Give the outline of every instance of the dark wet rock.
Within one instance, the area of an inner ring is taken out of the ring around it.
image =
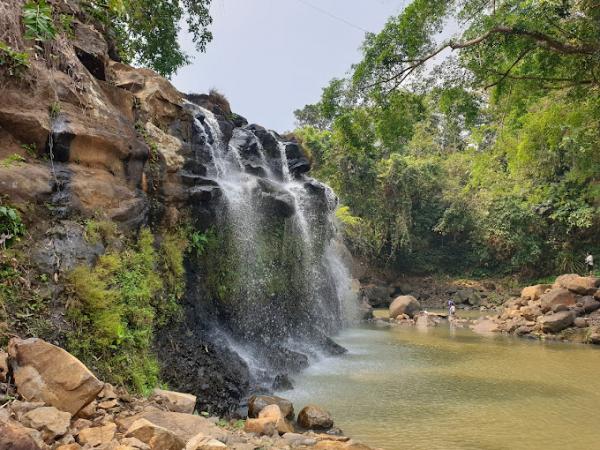
[[[79,265],[90,265],[105,251],[102,243],[89,244],[86,240],[83,226],[75,222],[67,221],[62,221],[61,223],[54,226],[47,231],[43,240],[37,245],[32,254],[32,260],[42,273],[51,274],[58,272],[66,272]]]
[[[287,143],[285,149],[288,162],[289,169],[292,174],[297,175],[302,174],[308,172],[311,168],[311,164],[310,162],[302,150],[301,146],[296,143]]]
[[[272,389],[275,391],[285,391],[294,389],[293,382],[287,374],[277,374],[272,384]]]
[[[273,158],[280,159],[280,154],[279,145],[274,135],[265,128],[259,125],[255,124],[248,125],[245,129],[251,130],[260,141],[265,152],[267,157]]]
[[[192,393],[198,397],[196,408],[199,411],[206,411],[219,414],[228,414],[233,412],[245,396],[250,385],[250,373],[247,365],[238,355],[221,343],[215,342],[215,338],[209,333],[200,329],[198,322],[189,319],[177,326],[161,331],[158,337],[157,347],[167,350],[161,352],[161,375],[171,388],[184,392]],[[186,323],[198,323],[193,329],[188,328]],[[192,310],[188,310],[188,314],[192,314]]]
[[[197,202],[206,203],[213,202],[221,198],[222,194],[221,188],[217,186],[196,186],[190,189],[189,194],[190,200],[193,202]]]
[[[263,192],[261,195],[261,200],[263,207],[266,212],[271,213],[279,217],[288,218],[294,215],[295,211],[296,211],[294,197],[289,193],[267,193]]]

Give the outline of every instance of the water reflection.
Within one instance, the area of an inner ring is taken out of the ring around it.
[[[597,436],[600,401],[600,350],[588,346],[538,342],[504,337],[482,337],[466,329],[452,328],[446,325],[428,329],[423,333],[412,327],[385,329],[367,326],[346,331],[338,339],[350,352],[341,358],[321,360],[296,379],[296,390],[281,394],[293,400],[299,410],[307,402],[319,402],[333,413],[338,425],[358,440],[384,449],[451,450],[600,449],[600,440]]]

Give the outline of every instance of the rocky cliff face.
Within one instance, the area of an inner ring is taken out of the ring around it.
[[[331,216],[337,201],[329,188],[306,176],[311,163],[298,145],[231,112],[226,101],[218,95],[185,95],[151,70],[133,68],[111,59],[101,27],[88,20],[75,4],[68,2],[54,5],[76,16],[71,37],[62,36],[33,52],[29,69],[18,78],[3,70],[0,74],[0,191],[4,202],[19,210],[28,228],[28,236],[19,246],[29,269],[47,282],[40,288],[49,302],[45,310],[51,325],[42,336],[63,344],[69,327],[69,275],[76,266],[93,266],[107,250],[122,244],[109,238],[92,241],[86,235],[86,224],[93,219],[114,223],[125,236],[135,236],[142,227],[149,227],[158,242],[173,231],[183,229],[197,240],[195,250],[186,252],[182,316],[157,329],[154,344],[162,370],[162,378],[175,388],[198,394],[200,408],[223,412],[236,407],[250,390],[288,384],[287,374],[307,366],[311,357],[323,353],[335,354],[344,351],[327,337],[343,324],[345,308],[352,303],[348,276],[336,254],[335,229]],[[22,36],[19,18],[22,1],[8,0],[0,22],[15,49],[31,48]],[[17,320],[9,312],[6,328],[32,335],[27,319]]]

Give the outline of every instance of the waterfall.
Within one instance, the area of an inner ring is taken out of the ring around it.
[[[352,304],[357,302],[351,295],[349,272],[336,252],[337,231],[334,224],[334,213],[337,201],[330,188],[304,175],[308,163],[296,144],[285,141],[273,132],[254,126],[228,128],[225,119],[194,103],[188,102],[184,106],[194,117],[192,142],[197,142],[196,155],[198,162],[206,168],[202,183],[215,183],[223,194],[214,206],[217,216],[216,228],[221,248],[214,257],[215,270],[222,277],[205,288],[215,299],[218,315],[222,318],[217,335],[226,337],[227,345],[246,361],[257,382],[268,385],[276,376],[306,367],[311,356],[323,352],[336,353],[341,349],[327,337],[338,331],[351,316]]]

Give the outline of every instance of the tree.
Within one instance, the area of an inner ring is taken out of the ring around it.
[[[212,39],[212,34],[208,28],[212,22],[209,10],[210,0],[100,0],[86,3],[88,11],[105,24],[108,35],[114,38],[120,56],[126,61],[152,68],[162,75],[169,77],[181,67],[189,63],[189,56],[184,53],[178,41],[181,20],[185,19],[189,31],[198,51],[205,51],[207,45]]]
[[[488,88],[518,81],[535,81],[547,86],[598,85],[600,66],[600,7],[593,0],[548,0],[542,1],[520,0],[415,0],[401,15],[389,21],[381,33],[369,36],[363,47],[364,59],[355,69],[354,82],[361,89],[379,88],[387,91],[395,89],[412,76],[423,72],[426,63],[448,50],[459,51],[464,64],[477,76],[477,83]],[[449,21],[463,27],[458,37],[438,43],[438,34]]]

